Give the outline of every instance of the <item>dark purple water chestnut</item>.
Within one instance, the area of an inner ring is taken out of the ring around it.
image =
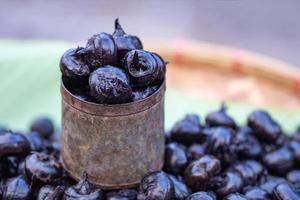
[[[184,173],[184,178],[188,186],[197,191],[205,189],[206,183],[209,179],[217,174],[221,171],[221,163],[218,159],[211,155],[205,155],[199,159],[189,164]]]
[[[137,86],[147,86],[151,84],[157,84],[156,81],[159,75],[160,71],[159,64],[156,57],[153,56],[153,53],[147,51],[141,50],[132,50],[126,54],[123,60],[123,65],[125,70],[129,75],[131,82]]]
[[[17,175],[18,175],[18,168],[20,160],[20,159],[16,157],[11,156],[9,157],[4,157],[0,159],[0,177],[3,178],[8,178],[13,177]]]
[[[2,134],[0,134],[0,155],[1,157],[6,156],[22,156],[27,155],[30,151],[30,144],[29,142],[24,135],[19,134],[8,131]]]
[[[91,72],[88,65],[84,62],[83,57],[81,53],[79,53],[79,52],[84,49],[81,47],[77,47],[79,48],[73,48],[66,51],[61,58],[60,63],[60,69],[63,76],[77,82],[83,82],[88,79],[90,72]]]
[[[223,200],[248,200],[250,199],[245,196],[239,193],[232,193],[234,194],[230,194],[226,196]]]
[[[227,109],[224,103],[223,103],[220,108],[219,110],[209,113],[206,117],[206,124],[210,127],[218,126],[222,126],[232,128],[236,128],[236,124],[235,122],[226,112]]]
[[[261,178],[259,182],[260,182],[260,188],[264,189],[270,196],[273,196],[273,190],[278,184],[286,182],[286,180],[284,178],[280,177],[273,176],[269,175],[266,175],[262,177]]]
[[[157,65],[159,69],[158,75],[156,79],[152,84],[160,84],[164,81],[166,72],[166,66],[168,63],[169,62],[165,62],[161,56],[156,53],[152,52],[152,54],[156,61]]]
[[[191,144],[201,142],[202,138],[200,122],[200,119],[198,115],[194,114],[187,114],[183,119],[177,122],[171,130],[171,138],[172,140],[182,144],[188,145]]]
[[[19,176],[15,177],[8,179],[3,187],[3,195],[2,199],[5,200],[31,200],[31,190],[30,183],[26,180],[24,176]]]
[[[174,194],[175,190],[174,188],[174,184],[167,174],[161,171],[159,171],[150,174],[142,179],[139,190],[138,196],[137,200],[173,200],[174,198]]]
[[[257,136],[259,138],[263,141],[265,142],[269,142],[271,143],[276,141],[279,136],[280,136],[282,131],[280,125],[273,119],[271,117],[266,111],[260,110],[258,110],[251,113],[248,118],[248,126],[252,128]]]
[[[243,162],[239,162],[231,166],[231,169],[238,172],[241,176],[243,180],[244,184],[244,186],[249,185],[255,182],[257,179],[258,178],[253,169],[248,165]]]
[[[59,186],[55,187],[50,185],[44,185],[39,191],[38,195],[37,200],[61,200],[64,192],[64,188],[63,186]]]
[[[40,134],[36,132],[31,132],[33,131],[26,133],[25,136],[30,143],[31,150],[33,151],[37,151],[39,152],[43,150],[44,146],[44,141],[41,135],[42,134]]]
[[[42,153],[35,152],[27,157],[25,161],[25,171],[26,175],[29,179],[38,181],[38,182],[47,184],[52,183],[58,180],[62,175],[62,168],[59,162],[52,156]]]
[[[172,181],[173,182],[175,191],[174,196],[174,200],[185,200],[187,196],[191,193],[191,191],[187,186],[184,181],[182,177],[178,176],[170,175],[169,176]]]
[[[136,191],[138,190],[132,189],[123,189],[123,190],[108,192],[106,195],[106,200],[136,200],[138,192]]]
[[[295,170],[297,169],[293,170],[287,173],[286,177],[287,181],[291,183],[292,184],[300,183],[300,170]]]
[[[111,35],[103,32],[92,36],[88,41],[85,48],[80,49],[78,52],[83,58],[90,68],[92,70],[100,66],[107,65],[114,65],[116,64],[117,56],[117,48],[115,43]]]
[[[264,164],[268,169],[271,172],[275,174],[284,174],[291,170],[293,168],[294,164],[294,159],[293,154],[289,148],[285,147],[282,147],[278,149],[269,153],[265,154],[262,159]]]
[[[239,192],[242,188],[244,184],[241,175],[237,172],[229,170],[229,171],[224,172],[221,174],[214,177],[210,179],[208,184],[208,188],[216,192],[218,196],[223,197],[228,195],[232,193]]]
[[[131,101],[132,97],[132,89],[130,85],[129,80],[126,74],[122,69],[115,67],[107,65],[97,69],[91,73],[89,80],[89,85],[92,97],[96,99],[98,103],[109,104],[127,103],[127,102]]]
[[[81,178],[81,179],[77,184],[66,189],[63,196],[63,200],[102,200],[104,199],[103,194],[103,193],[100,189],[96,189],[89,181],[88,178],[88,174],[85,172],[84,172]]]
[[[143,87],[133,88],[132,91],[133,101],[138,101],[146,98],[150,96],[156,91],[158,90],[159,86],[157,85],[158,86],[153,86]]]
[[[189,162],[194,161],[199,159],[205,155],[205,147],[201,144],[195,144],[197,143],[193,144],[188,148],[187,154]]]
[[[290,184],[286,183],[281,183],[276,186],[273,191],[273,196],[274,196],[276,200],[300,200],[300,195]]]
[[[183,145],[176,143],[171,143],[167,145],[165,149],[165,154],[164,171],[174,174],[181,174],[185,168],[188,163],[188,162],[185,145],[184,147]]]
[[[244,164],[249,166],[253,171],[257,179],[261,177],[261,176],[265,174],[266,171],[264,167],[260,162],[253,160],[246,160],[242,162],[244,163]]]
[[[253,158],[257,158],[261,156],[263,152],[263,149],[261,145],[258,140],[254,137],[252,129],[246,126],[238,129],[236,136],[234,140],[234,144],[236,153],[237,153],[239,158],[242,159]]]
[[[141,40],[136,36],[125,33],[125,32],[121,26],[118,19],[116,19],[115,22],[115,30],[113,34],[112,35],[114,40],[117,47],[117,50],[118,60],[120,60],[124,57],[126,53],[132,50],[139,49],[143,49],[143,46]]]
[[[53,122],[50,118],[46,117],[39,117],[34,120],[31,125],[31,131],[39,133],[42,137],[47,139],[51,137],[54,132],[54,126]]]
[[[250,200],[270,200],[272,199],[268,193],[268,192],[261,188],[256,186],[248,188],[247,188],[244,193],[246,197]]]
[[[211,191],[207,192],[201,191],[203,192],[197,192],[192,194],[185,199],[188,200],[215,200],[217,199],[215,194],[212,192]]]
[[[289,146],[290,149],[293,153],[294,158],[298,166],[299,164],[300,166],[300,142],[294,140],[290,142],[288,146]]]
[[[210,128],[206,128],[203,132],[207,137],[206,144],[206,148],[207,152],[215,156],[219,159],[222,160],[222,164],[225,165],[229,164],[235,161],[236,159],[236,155],[234,147],[234,133],[232,129],[224,127],[214,127]]]

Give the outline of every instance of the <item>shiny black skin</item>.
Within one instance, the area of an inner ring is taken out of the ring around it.
[[[159,86],[157,85],[155,86],[142,87],[134,88],[132,90],[132,95],[133,97],[132,96],[133,101],[138,101],[146,98],[150,96],[158,90]]]
[[[217,199],[215,194],[212,192],[206,192],[202,191],[204,192],[197,192],[192,194],[185,199],[187,200],[215,200]]]
[[[20,175],[21,176],[14,177],[7,180],[4,187],[3,188],[3,195],[2,199],[5,200],[31,200],[31,190],[30,183],[26,180],[24,176]]]
[[[208,128],[203,130],[203,132],[207,137],[206,146],[207,144],[206,149],[207,153],[211,154],[215,156],[219,159],[222,160],[223,165],[227,165],[234,162],[236,159],[236,155],[234,147],[234,133],[231,128],[221,127],[211,127],[213,128]]]
[[[141,50],[132,50],[126,54],[123,60],[123,66],[125,70],[128,74],[130,78],[131,83],[137,86],[147,86],[153,84],[157,84],[157,79],[161,72],[160,69],[159,64],[156,57],[153,56],[153,53],[147,51]]]
[[[31,150],[34,151],[41,152],[44,148],[44,140],[41,135],[37,132],[31,132],[33,131],[26,133],[25,136],[30,143]]]
[[[136,199],[141,200],[173,200],[175,191],[174,184],[167,174],[162,171],[157,171],[159,172],[154,172],[144,177],[141,182],[139,189],[138,198]]]
[[[290,142],[288,146],[289,146],[289,148],[292,152],[296,163],[299,167],[300,165],[300,142],[294,140]]]
[[[193,114],[187,114],[184,118],[176,123],[171,130],[171,139],[179,143],[187,145],[195,143],[203,141],[202,140],[202,136],[201,132],[200,119],[197,115]]]
[[[230,194],[226,196],[223,200],[248,200],[250,199],[241,194],[237,193],[232,193],[234,194]]]
[[[219,110],[212,112],[207,115],[205,120],[207,125],[210,127],[221,126],[222,126],[235,129],[237,126],[235,122],[232,117],[229,116],[226,112],[227,109],[224,103],[223,103],[220,108]]]
[[[108,192],[106,195],[106,200],[136,200],[138,192],[136,191],[138,190],[132,189],[123,189],[123,190]]]
[[[199,144],[195,144],[197,143],[193,144],[188,148],[187,153],[188,158],[189,162],[191,162],[199,159],[205,155],[205,148],[203,145]]]
[[[169,175],[169,177],[173,183],[174,185],[174,191],[175,189],[174,196],[174,200],[184,200],[191,194],[191,190],[189,188],[185,183],[182,177],[179,176]]]
[[[244,194],[245,194],[245,196],[251,200],[271,200],[273,199],[269,196],[268,192],[263,189],[259,187],[256,186],[254,187],[247,188]]]
[[[218,196],[223,197],[224,197],[232,193],[240,192],[244,184],[241,176],[238,172],[232,171],[231,172],[230,170],[225,172],[210,179],[208,185],[208,189],[210,189],[216,192]]]
[[[125,33],[125,32],[121,26],[118,19],[116,19],[115,22],[115,30],[113,34],[112,35],[113,38],[117,48],[117,54],[118,60],[121,60],[129,51],[137,49],[143,49],[143,46],[141,40],[136,36]]]
[[[23,156],[27,155],[30,151],[30,144],[28,140],[27,140],[25,136],[20,134],[8,131],[0,135],[0,157],[7,156]]]
[[[273,194],[276,199],[277,200],[300,200],[300,196],[299,193],[297,193],[293,187],[287,183],[281,183],[274,188],[273,193]]]
[[[59,162],[52,156],[42,153],[34,152],[26,158],[25,163],[25,172],[27,177],[32,180],[34,179],[36,181],[43,184],[48,184],[53,183],[62,177],[62,168]]]
[[[130,102],[132,98],[132,89],[128,78],[126,74],[122,69],[112,66],[107,65],[97,69],[91,73],[89,80],[89,84],[91,95],[98,103],[107,104],[117,104]]]
[[[167,62],[165,62],[161,56],[159,54],[152,52],[152,55],[156,61],[157,65],[157,66],[159,70],[157,77],[153,82],[152,84],[160,84],[164,81],[166,72],[166,68]]]
[[[3,178],[10,178],[18,175],[18,167],[20,160],[20,159],[16,157],[11,156],[9,157],[4,157],[0,159],[0,177]]]
[[[278,177],[267,175],[263,177],[262,177],[260,181],[262,183],[258,186],[261,188],[265,190],[269,195],[273,195],[273,190],[278,184],[286,182],[286,180],[285,179],[281,177]]]
[[[38,118],[37,118],[32,122],[30,130],[34,132],[36,132],[40,134],[43,138],[47,139],[51,137],[53,135],[54,131],[54,125],[52,120],[48,117],[40,117]]]
[[[114,65],[116,64],[117,56],[117,48],[115,43],[111,35],[103,32],[92,36],[88,41],[85,48],[80,49],[78,52],[83,58],[83,59],[92,71],[93,70],[101,66],[106,65]]]
[[[259,162],[255,160],[246,160],[244,161],[243,162],[243,163],[249,166],[253,171],[255,175],[257,180],[263,175],[267,172],[266,171],[263,165]]]
[[[292,169],[294,165],[294,159],[292,151],[287,147],[281,147],[281,148],[266,154],[263,156],[262,160],[264,164],[268,169],[271,172],[275,174],[283,174],[283,175]]]
[[[221,163],[218,159],[211,155],[205,155],[199,159],[189,164],[185,170],[184,174],[184,178],[188,186],[194,190],[199,191],[205,189],[207,181],[212,177],[219,173],[221,170]]]
[[[79,47],[77,48],[73,48],[66,51],[62,56],[60,60],[60,70],[63,76],[72,79],[73,81],[84,82],[88,77],[91,71],[89,67],[86,62],[85,62],[83,57],[79,52],[85,48]]]
[[[188,163],[188,160],[185,146],[182,145],[177,143],[171,143],[166,146],[165,151],[164,172],[165,170],[167,173],[176,174],[181,174],[184,170]]]
[[[261,140],[265,142],[271,142],[269,143],[275,142],[282,132],[280,125],[273,119],[271,117],[266,111],[260,110],[258,110],[251,113],[248,118],[248,126],[252,128],[257,136]]]
[[[37,198],[37,200],[61,200],[64,192],[64,188],[63,186],[59,186],[55,187],[50,185],[44,185],[39,191]]]
[[[99,189],[95,189],[93,185],[89,182],[88,178],[88,174],[85,172],[83,172],[83,174],[79,182],[75,185],[68,188],[64,191],[64,194],[62,200],[86,200],[103,200],[104,198],[103,192]]]
[[[235,150],[238,155],[239,159],[255,159],[260,157],[263,153],[263,149],[260,143],[253,134],[253,133],[252,129],[246,126],[238,129],[234,141]]]
[[[249,185],[255,182],[258,178],[253,169],[248,165],[242,162],[238,163],[237,163],[232,166],[231,169],[238,172],[241,176],[243,180],[244,184],[244,186]]]
[[[287,173],[286,177],[287,181],[291,183],[292,184],[300,183],[300,170],[295,170],[297,169],[293,170]]]

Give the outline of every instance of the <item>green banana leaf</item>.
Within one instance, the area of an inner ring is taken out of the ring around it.
[[[0,94],[1,98],[0,105],[0,124],[7,127],[15,129],[19,131],[26,131],[31,121],[36,117],[40,115],[50,116],[55,122],[59,128],[61,117],[60,78],[60,74],[58,65],[60,57],[66,49],[74,46],[74,44],[54,41],[32,41],[0,40]],[[173,88],[168,88],[166,95],[166,117],[166,128],[169,129],[173,124],[187,113],[196,113],[203,117],[207,113],[218,108],[221,102],[209,101],[185,95]],[[274,118],[280,122],[287,133],[292,132],[300,123],[300,108],[296,110],[287,112],[287,111],[274,108],[268,108]],[[248,114],[256,108],[248,105],[236,103],[228,102],[229,112],[240,124],[244,124]]]

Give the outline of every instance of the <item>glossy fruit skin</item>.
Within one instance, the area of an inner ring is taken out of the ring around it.
[[[198,193],[194,193],[187,197],[186,200],[215,200],[217,199],[215,194],[212,192],[196,192]]]
[[[294,190],[292,186],[287,183],[281,183],[274,188],[273,193],[276,200],[300,200],[300,195]]]
[[[273,195],[273,191],[274,189],[278,184],[286,182],[286,180],[284,178],[278,177],[268,175],[263,177],[262,177],[260,181],[262,183],[258,186],[260,186],[260,188],[264,189],[270,196]]]
[[[257,136],[259,138],[263,141],[270,142],[275,142],[282,132],[281,128],[277,122],[271,118],[271,117],[266,111],[260,110],[258,110],[251,113],[248,118],[248,126],[252,128]]]
[[[31,131],[39,133],[42,137],[47,139],[51,137],[54,132],[54,126],[53,122],[50,118],[46,117],[39,117],[34,120],[31,125]]]
[[[219,173],[221,170],[221,163],[218,159],[211,155],[205,155],[199,159],[189,164],[185,170],[184,174],[184,178],[188,186],[195,190],[199,191],[205,189],[207,181],[212,177]]]
[[[128,73],[131,83],[137,86],[146,86],[154,84],[154,85],[157,84],[157,79],[160,75],[160,69],[159,64],[156,57],[153,56],[153,53],[147,51],[141,50],[132,50],[126,54],[123,60],[123,65],[126,72]]]
[[[238,172],[232,171],[229,170],[221,174],[216,176],[211,179],[210,180],[208,184],[208,188],[216,192],[218,196],[223,197],[224,197],[232,193],[239,192],[240,192],[244,184],[241,176]]]
[[[245,185],[249,185],[253,183],[257,180],[257,177],[255,173],[252,169],[251,167],[246,164],[242,162],[234,164],[231,168],[233,169],[231,170],[237,171],[241,176],[243,180],[244,184]]]
[[[263,153],[263,149],[260,143],[256,138],[253,133],[252,129],[246,126],[246,127],[239,128],[236,135],[234,140],[235,150],[238,155],[238,156],[240,159],[251,158],[249,159],[254,158],[252,159],[259,158]]]
[[[61,200],[64,192],[64,188],[63,186],[59,186],[55,187],[50,185],[44,185],[39,191],[38,195],[37,200]]]
[[[236,124],[234,120],[228,114],[227,116],[225,104],[223,103],[218,111],[216,111],[212,112],[207,115],[205,120],[207,125],[210,127],[218,126],[222,126],[235,129],[236,128]]]
[[[291,170],[293,168],[294,164],[293,160],[294,160],[293,154],[292,153],[290,149],[286,147],[281,147],[281,148],[271,152],[264,155],[263,159],[262,159],[264,164],[268,169],[271,172],[277,174],[284,174]]]
[[[143,87],[133,88],[132,91],[132,96],[133,96],[132,98],[134,102],[139,101],[146,98],[150,96],[158,90],[159,86],[160,85],[158,85],[154,86]]]
[[[300,170],[294,169],[296,170],[293,170],[287,173],[286,178],[289,183],[293,184],[300,183]]]
[[[194,143],[201,142],[202,140],[201,128],[200,123],[200,119],[197,115],[193,114],[187,114],[184,118],[175,124],[171,130],[171,138],[172,140],[182,144],[188,145]]]
[[[0,134],[0,155],[1,157],[6,156],[22,156],[27,155],[30,151],[30,144],[26,137],[20,134],[8,131],[2,134]]]
[[[97,69],[91,73],[89,80],[89,85],[92,97],[97,100],[98,103],[107,104],[113,104],[126,103],[131,101],[132,95],[132,89],[129,80],[127,76],[123,70],[116,67],[111,66],[107,65]]]
[[[191,191],[185,183],[182,177],[179,176],[169,175],[169,177],[173,183],[174,185],[174,200],[185,200],[191,193]]]
[[[85,48],[81,49],[78,53],[82,56],[83,56],[85,61],[92,70],[95,69],[100,66],[107,65],[114,65],[116,64],[117,56],[117,48],[112,36],[112,35],[103,32],[92,36],[88,41]]]
[[[106,194],[106,200],[136,200],[138,192],[136,191],[138,190],[132,189],[124,189],[122,190],[110,192]]]
[[[30,143],[31,150],[34,151],[41,152],[44,148],[44,140],[39,133],[35,132],[31,132],[33,131],[26,133],[25,136]]]
[[[174,184],[167,174],[161,171],[159,171],[150,174],[142,179],[139,190],[138,198],[136,199],[141,200],[173,200],[174,198],[174,194],[175,190],[174,188]]]
[[[259,187],[252,187],[248,189],[245,192],[245,196],[251,200],[251,199],[264,200],[270,200],[272,199],[267,192],[263,189]]]
[[[117,52],[118,60],[121,60],[129,51],[137,49],[143,49],[143,46],[141,41],[137,36],[126,34],[122,27],[121,26],[118,19],[116,19],[115,22],[115,30],[113,34],[112,35],[113,38],[117,48]]]
[[[31,198],[31,190],[30,185],[24,176],[18,176],[8,179],[6,182],[3,191],[3,195],[2,199],[5,200],[30,200]]]
[[[59,162],[52,156],[42,153],[35,152],[27,157],[25,161],[25,172],[27,177],[32,180],[34,179],[39,182],[44,184],[48,184],[53,183],[59,179],[62,175],[62,168]]]
[[[62,200],[104,200],[103,193],[100,189],[95,189],[93,185],[89,182],[87,173],[85,172],[84,171],[80,181],[75,185],[70,187],[65,190]]]
[[[71,79],[74,81],[79,81],[79,82],[83,81],[88,78],[88,77],[90,73],[91,72],[89,67],[85,62],[83,57],[79,52],[85,48],[79,47],[77,48],[73,48],[66,51],[61,58],[60,63],[60,70],[63,76]]]
[[[193,144],[188,148],[187,154],[189,162],[191,162],[199,159],[205,155],[205,147],[203,145],[199,144],[195,144],[197,143]]]
[[[187,155],[186,153],[186,149],[184,146],[177,143],[171,143],[167,145],[165,149],[165,155],[164,170],[169,173],[176,174],[181,174],[184,170],[188,163]]]
[[[250,199],[241,194],[237,193],[232,193],[234,194],[230,194],[223,199],[224,200],[248,200]]]
[[[207,145],[206,149],[209,154],[215,155],[218,159],[222,160],[224,165],[226,165],[232,163],[236,160],[236,155],[234,147],[234,133],[231,129],[223,127],[215,127],[211,128],[208,128],[203,131],[206,136],[207,134]]]
[[[293,140],[295,141],[291,141],[288,145],[289,149],[292,151],[293,155],[294,158],[297,165],[300,166],[300,142]]]

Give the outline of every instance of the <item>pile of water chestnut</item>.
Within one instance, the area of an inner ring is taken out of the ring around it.
[[[166,62],[156,53],[143,50],[143,46],[141,40],[136,36],[125,33],[117,18],[115,21],[115,30],[113,34],[104,33],[104,32],[94,35],[88,40],[86,46],[69,49],[63,55],[60,61],[60,68],[62,75],[62,79],[66,89],[81,100],[102,104],[119,104],[142,100],[157,91],[163,82],[165,77],[166,67]]]
[[[84,171],[80,181],[73,180],[63,168],[59,159],[60,151],[60,135],[49,118],[41,117],[33,121],[28,132],[21,134],[6,128],[0,128],[0,199],[7,200],[137,200],[217,200],[221,199],[230,200],[300,200],[300,128],[291,136],[285,134],[278,123],[266,112],[262,110],[255,111],[250,114],[245,125],[239,126],[227,113],[225,107],[221,105],[221,108],[208,114],[203,123],[196,114],[188,114],[182,120],[177,122],[171,130],[165,133],[166,144],[164,166],[162,170],[150,173],[145,176],[138,187],[134,188],[110,191],[101,190],[89,182],[88,174]]]

